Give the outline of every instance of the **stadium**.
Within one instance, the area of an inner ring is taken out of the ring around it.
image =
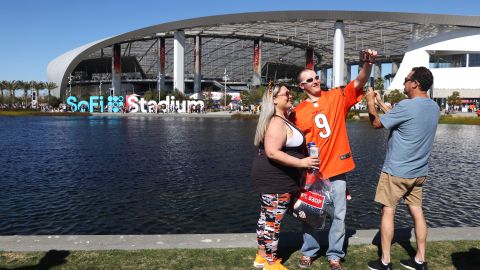
[[[383,82],[385,90],[403,89],[403,80],[413,66],[429,66],[436,80],[429,94],[441,106],[445,106],[447,97],[455,91],[459,92],[463,104],[477,104],[480,100],[480,86],[475,80],[480,71],[480,18],[476,16],[466,16],[381,12],[335,11],[274,11],[220,15],[163,23],[95,41],[62,54],[50,62],[47,69],[47,79],[58,86],[51,94],[64,99],[69,95],[94,94],[113,94],[117,95],[142,94],[146,91],[176,91],[190,95],[204,91],[235,93],[265,84],[270,80],[292,80],[300,69],[306,67],[316,70],[327,87],[343,85],[358,74],[359,50],[367,48],[375,49],[380,53],[371,76]]]

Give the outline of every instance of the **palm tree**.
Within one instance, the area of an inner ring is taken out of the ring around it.
[[[10,103],[11,108],[13,106],[14,96],[15,96],[15,92],[17,89],[21,89],[20,84],[18,80],[13,80],[11,81],[7,81],[7,88],[10,92],[11,104]]]
[[[21,81],[19,82],[20,86],[20,89],[21,87],[24,91],[25,105],[25,109],[27,109],[28,105],[28,89],[29,91],[32,87],[31,82],[29,81]]]
[[[394,78],[396,74],[394,73],[388,73],[390,74],[386,74],[384,77],[385,81],[388,81],[388,85],[390,85],[391,82]]]
[[[10,91],[11,87],[11,82],[9,81],[4,80],[6,81],[2,81],[2,84],[4,84],[5,89],[9,91]],[[10,108],[11,106],[11,97],[10,99]],[[11,91],[9,94],[10,98],[11,96]]]
[[[56,83],[52,82],[45,82],[44,84],[43,82],[43,87],[47,89],[48,91],[48,104],[50,105],[51,90],[52,90],[58,87]]]
[[[4,80],[3,79],[0,83],[0,90],[1,96],[0,98],[3,105],[4,99],[4,90],[7,89],[7,85],[8,81]]]

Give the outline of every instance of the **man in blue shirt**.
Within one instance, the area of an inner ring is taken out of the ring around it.
[[[400,260],[403,267],[414,270],[419,269],[426,270],[425,253],[426,248],[427,228],[422,208],[422,188],[428,173],[428,160],[431,153],[440,112],[438,105],[428,97],[427,91],[433,85],[433,77],[431,71],[424,67],[414,67],[405,79],[404,84],[404,92],[409,98],[403,100],[392,109],[386,106],[378,95],[371,89],[367,90],[366,97],[371,124],[375,129],[386,128],[391,131],[388,139],[386,156],[375,195],[375,201],[382,204],[381,223],[380,227],[382,254],[381,259],[367,263],[371,270],[384,269],[392,269],[392,264],[390,260],[390,252],[394,231],[394,217],[396,207],[403,197],[408,207],[414,222],[417,251],[415,257],[407,260]],[[379,118],[375,107],[376,103],[386,113]]]

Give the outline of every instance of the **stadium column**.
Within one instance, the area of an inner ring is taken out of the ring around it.
[[[346,62],[344,62],[344,85],[346,85],[350,82],[351,78],[351,65],[350,65]]]
[[[374,81],[375,81],[380,78],[381,80],[381,63],[376,62],[374,65]],[[380,90],[384,90],[382,89],[377,89]]]
[[[254,40],[254,45],[253,50],[254,48],[253,55],[253,73],[252,84],[253,86],[257,86],[261,85],[261,40],[257,39]]]
[[[113,95],[123,95],[122,91],[121,90],[121,71],[122,73],[121,66],[121,44],[114,44],[112,47],[112,81]]]
[[[325,85],[326,87],[327,81],[327,69],[328,68],[324,67],[322,68],[321,69],[321,75],[320,73],[321,79],[321,84]]]
[[[399,67],[398,62],[392,62],[391,65],[392,65],[391,70],[391,74],[396,74],[398,70]]]
[[[313,70],[314,68],[314,52],[313,48],[307,48],[306,51],[306,63],[305,68]]]
[[[184,93],[185,92],[184,69],[184,61],[185,39],[185,35],[183,31],[178,31],[174,33],[174,69],[173,74],[174,75],[173,82],[174,90],[178,90],[179,92]]]
[[[201,37],[199,36],[195,36],[194,57],[194,93],[200,93],[201,89],[201,76],[202,78],[201,71]]]
[[[344,22],[340,20],[335,22],[335,30],[333,43],[333,87],[337,87],[343,85],[344,75],[344,36]]]
[[[159,59],[158,60],[159,64],[158,77],[158,81],[157,90],[161,90],[165,89],[165,38],[159,38],[158,41],[158,55]]]

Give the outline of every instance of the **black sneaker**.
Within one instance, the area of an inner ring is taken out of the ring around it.
[[[407,260],[400,260],[400,264],[404,267],[411,270],[428,270],[426,261],[420,264],[416,262],[414,258],[411,258]]]
[[[383,263],[380,258],[377,260],[368,262],[368,264],[367,265],[370,270],[392,270],[393,268],[393,266],[391,262],[389,264],[385,265]]]

